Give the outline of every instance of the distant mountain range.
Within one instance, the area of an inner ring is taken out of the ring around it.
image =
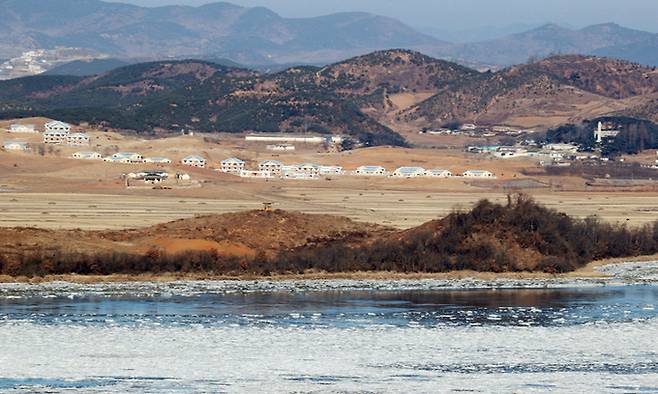
[[[546,128],[607,115],[625,114],[658,121],[658,70],[624,61],[590,56],[562,55],[531,63],[514,66],[497,72],[479,72],[460,65],[407,50],[387,50],[353,58],[324,67],[293,67],[277,73],[264,74],[256,71],[195,60],[149,62],[126,66],[98,75],[87,77],[42,75],[0,82],[0,118],[44,116],[77,123],[82,122],[142,133],[159,133],[183,129],[211,132],[280,131],[348,134],[367,145],[387,144],[402,145],[406,143],[402,134],[454,122]]]
[[[243,64],[306,63],[330,62],[377,49],[397,47],[433,46],[442,44],[439,40],[420,33],[396,20],[365,13],[343,13],[311,18],[284,18],[265,8],[247,8],[221,2],[198,7],[174,6],[151,8],[92,0],[1,0],[0,5],[0,58],[18,57],[24,50],[56,46],[93,48],[108,55],[121,58],[141,58],[224,57]]]
[[[506,36],[492,40],[472,43],[456,44],[433,52],[433,54],[448,57],[454,60],[463,61],[485,63],[501,66],[505,66],[523,63],[532,58],[541,58],[558,54],[574,54],[606,56],[654,66],[658,64],[658,34],[629,29],[612,23],[589,26],[580,30],[569,29],[553,24],[549,24],[524,32]]]
[[[0,59],[16,58],[28,50],[61,47],[90,49],[112,58],[127,59],[131,62],[148,60],[195,59],[225,59],[254,68],[267,67],[277,70],[281,64],[325,64],[383,49],[402,48],[415,50],[482,70],[489,68],[495,69],[525,62],[530,58],[541,58],[556,54],[575,54],[609,56],[649,65],[658,65],[658,35],[626,28],[613,24],[596,25],[576,30],[549,24],[524,32],[499,36],[510,31],[518,31],[519,27],[491,31],[491,35],[499,38],[486,41],[466,42],[483,36],[483,32],[463,32],[464,37],[445,36],[443,41],[435,29],[428,28],[423,31],[433,31],[434,35],[424,34],[394,19],[366,13],[342,13],[310,18],[284,18],[263,7],[248,8],[222,2],[197,7],[173,6],[149,8],[97,0],[0,0]]]

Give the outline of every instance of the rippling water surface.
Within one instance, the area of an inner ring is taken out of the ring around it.
[[[546,282],[498,283],[415,281],[405,282],[324,281],[318,282],[183,282],[165,285],[151,284],[79,285],[58,283],[46,285],[0,285],[0,391],[17,392],[447,392],[658,392],[658,286],[651,283]]]

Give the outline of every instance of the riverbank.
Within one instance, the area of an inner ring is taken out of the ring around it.
[[[597,270],[598,268],[608,265],[627,263],[653,263],[658,262],[658,254],[648,256],[640,256],[632,258],[613,258],[594,261],[579,269],[568,273],[552,274],[541,272],[510,272],[500,273],[465,270],[440,273],[407,273],[384,271],[353,272],[335,273],[316,271],[309,271],[303,274],[280,274],[264,276],[260,275],[216,275],[204,273],[165,273],[157,274],[147,273],[131,275],[127,274],[97,275],[79,275],[75,274],[61,275],[50,275],[33,277],[0,275],[0,283],[17,283],[34,284],[54,282],[66,282],[82,284],[142,282],[165,283],[181,281],[281,281],[328,280],[380,280],[384,281],[399,280],[459,280],[472,279],[480,281],[511,280],[538,280],[583,278],[584,279],[610,278],[614,275]]]

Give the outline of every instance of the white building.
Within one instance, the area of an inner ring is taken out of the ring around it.
[[[469,131],[475,130],[477,129],[477,125],[469,123],[465,123],[467,124],[463,124],[460,128],[460,130]]]
[[[266,149],[272,151],[280,152],[291,151],[295,151],[295,146],[290,144],[272,144],[266,146]]]
[[[68,145],[80,146],[85,145],[89,145],[90,143],[90,138],[87,134],[83,133],[71,133],[66,136],[66,141]]]
[[[267,171],[271,173],[273,175],[281,175],[282,171],[283,165],[282,163],[276,160],[268,160],[261,162],[259,165],[259,170],[262,171]]]
[[[440,178],[448,178],[452,176],[452,174],[449,170],[443,169],[430,169],[425,172],[425,176],[429,177]]]
[[[281,135],[273,136],[265,135],[252,134],[245,136],[245,141],[271,142],[294,143],[294,142],[314,144],[321,144],[332,140],[321,136],[305,136]]]
[[[7,151],[23,151],[27,150],[28,146],[27,143],[19,141],[8,141],[3,143],[3,149]]]
[[[302,163],[304,164],[300,164],[296,167],[298,168],[298,172],[303,173],[314,176],[318,176],[320,173],[320,166],[312,163]]]
[[[144,163],[159,164],[170,164],[172,163],[171,159],[164,157],[148,157],[144,159]]]
[[[354,172],[355,175],[368,176],[382,176],[386,175],[386,170],[384,167],[380,166],[371,166],[367,165],[365,166],[361,166],[357,168]]]
[[[243,160],[236,158],[229,158],[221,161],[220,166],[221,164],[220,170],[221,172],[239,174],[245,167],[245,163]]]
[[[12,133],[39,133],[36,129],[34,124],[12,124],[10,127],[9,132]]]
[[[137,153],[129,152],[120,152],[114,154],[110,157],[104,159],[104,161],[117,163],[128,164],[143,163],[144,159],[142,155]]]
[[[50,122],[45,124],[44,128],[45,132],[54,131],[67,133],[68,134],[71,130],[71,126],[68,124],[64,122],[58,121],[52,121]]]
[[[343,167],[339,166],[320,166],[320,167],[319,171],[320,175],[339,175],[344,174],[345,171],[344,171]]]
[[[73,153],[72,158],[76,159],[85,160],[98,160],[102,159],[102,157],[100,153],[91,151],[79,151],[81,152],[77,152]]]
[[[245,178],[260,178],[262,179],[273,178],[273,174],[269,171],[265,170],[259,170],[255,171],[249,170],[244,170],[244,169],[239,172],[239,176]]]
[[[578,146],[573,144],[561,143],[550,143],[552,144],[547,144],[542,147],[543,149],[553,151],[560,151],[576,153],[578,149]]]
[[[181,160],[181,163],[184,165],[201,168],[205,168],[207,163],[206,159],[200,156],[195,155],[191,155],[186,157]]]
[[[470,178],[495,178],[495,176],[492,172],[484,170],[468,170],[463,173],[463,177]]]
[[[48,144],[62,144],[67,143],[67,137],[69,136],[69,132],[67,131],[52,130],[48,130],[43,133],[43,143]]]
[[[393,172],[392,176],[402,178],[411,178],[424,176],[426,172],[425,168],[417,167],[400,167]]]

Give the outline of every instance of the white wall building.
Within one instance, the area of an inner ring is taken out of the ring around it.
[[[238,174],[245,169],[245,163],[243,160],[236,158],[229,158],[221,161],[220,166],[220,171],[225,173],[229,173]]]
[[[281,175],[282,171],[283,165],[282,163],[276,160],[268,160],[261,162],[259,165],[259,170],[262,171],[267,171],[276,176]]]
[[[361,166],[357,168],[354,172],[355,175],[368,176],[382,176],[386,175],[386,170],[384,167],[380,166],[373,166],[368,165],[364,166]]]
[[[71,126],[67,123],[59,121],[52,121],[50,122],[45,124],[44,127],[45,132],[54,131],[69,133],[71,130]]]
[[[12,124],[10,127],[9,132],[12,133],[39,133],[36,129],[34,124]]]
[[[304,163],[298,165],[298,171],[305,174],[312,175],[316,176],[320,174],[320,166],[316,164],[310,163]]]
[[[425,176],[429,177],[440,178],[448,178],[452,176],[452,174],[449,170],[443,169],[430,169],[426,171]]]
[[[3,149],[7,151],[23,151],[27,150],[28,146],[27,143],[19,141],[8,141],[3,143]]]
[[[417,167],[401,167],[397,169],[392,173],[392,177],[407,178],[411,178],[424,176],[426,172],[425,168]]]
[[[159,164],[170,164],[172,163],[171,159],[164,157],[148,157],[144,159],[144,163]]]
[[[76,159],[85,160],[98,160],[102,159],[102,157],[100,153],[91,151],[79,151],[81,152],[77,152],[73,153],[72,158]]]
[[[343,167],[339,166],[320,166],[320,170],[319,171],[320,175],[339,175],[344,174],[344,170]]]
[[[66,136],[66,141],[68,145],[78,146],[89,145],[90,143],[90,138],[87,134],[83,133],[71,133]]]
[[[63,144],[67,143],[67,138],[70,132],[67,131],[49,130],[43,133],[43,143],[48,144]]]
[[[200,156],[195,155],[191,155],[186,157],[181,160],[181,163],[184,165],[201,168],[205,168],[207,163],[206,159]]]
[[[266,146],[266,149],[272,151],[280,152],[291,151],[295,151],[295,146],[290,144],[271,144]]]
[[[557,151],[571,152],[573,153],[577,152],[578,148],[578,146],[576,145],[564,143],[550,143],[552,144],[547,144],[542,147],[544,150]]]
[[[301,136],[283,135],[271,136],[265,135],[252,134],[245,136],[245,141],[272,142],[292,143],[296,142],[301,143],[317,144],[321,144],[332,140],[325,137],[319,136]]]
[[[463,173],[463,177],[470,178],[495,178],[495,176],[492,172],[484,170],[468,170]]]
[[[109,162],[119,163],[126,164],[130,164],[143,163],[144,159],[142,155],[138,153],[128,152],[120,152],[114,154],[110,157],[104,159],[104,161]]]

